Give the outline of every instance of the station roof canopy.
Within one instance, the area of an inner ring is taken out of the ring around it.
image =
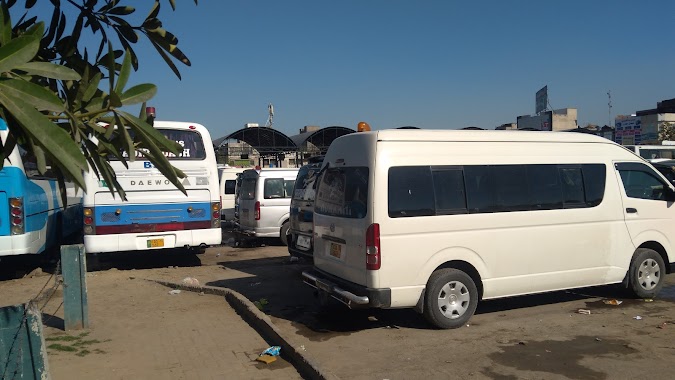
[[[287,136],[281,132],[272,128],[264,127],[253,127],[251,128],[244,128],[236,131],[225,137],[214,140],[214,144],[218,147],[225,143],[227,140],[234,139],[242,141],[250,145],[262,156],[276,154],[280,153],[297,151],[298,146]]]
[[[355,132],[355,131],[349,128],[338,126],[332,126],[317,130],[317,131],[298,134],[290,137],[297,147],[301,147],[307,143],[310,143],[318,148],[323,153],[325,153],[332,142],[338,137]]]

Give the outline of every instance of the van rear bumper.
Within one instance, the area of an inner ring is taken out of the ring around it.
[[[324,292],[352,309],[367,307],[380,308],[387,308],[391,306],[391,289],[386,288],[382,289],[375,289],[352,283],[316,269],[302,272],[304,283],[316,289],[320,292]]]

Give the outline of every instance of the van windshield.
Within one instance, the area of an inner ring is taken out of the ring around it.
[[[300,168],[295,184],[295,187],[293,193],[293,199],[298,200],[313,201],[315,197],[315,184],[319,171],[318,165],[307,165]]]
[[[369,169],[366,167],[347,167],[343,168],[326,169],[321,178],[316,197],[315,210],[318,214],[348,218],[363,218],[367,215]]]

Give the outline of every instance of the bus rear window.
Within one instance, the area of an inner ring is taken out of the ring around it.
[[[348,218],[363,218],[367,215],[368,193],[368,183],[369,171],[367,167],[347,167],[343,168],[327,169],[322,176],[318,187],[315,204],[315,212],[325,215]]]
[[[201,134],[196,131],[176,129],[156,129],[168,139],[176,142],[180,144],[183,150],[177,155],[165,151],[164,155],[170,160],[202,160],[206,158],[206,153],[203,140]],[[145,158],[142,149],[138,149],[135,151],[137,159],[142,160]],[[128,129],[131,139],[134,139],[134,135],[133,130]],[[107,157],[111,160],[116,160],[115,156],[111,154]],[[127,157],[127,153],[123,152],[124,157]]]
[[[297,200],[314,201],[315,195],[315,182],[317,178],[319,170],[318,166],[315,167],[305,166],[299,170],[294,189],[292,199]]]

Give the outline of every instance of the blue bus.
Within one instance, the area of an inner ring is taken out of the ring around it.
[[[63,205],[63,199],[56,177],[48,171],[42,175],[38,171],[35,157],[22,147],[21,143],[17,145],[4,161],[3,167],[0,171],[0,256],[31,254],[39,254],[58,247],[66,238],[79,237],[82,233],[82,206],[83,192],[71,183],[66,183],[67,204]],[[5,145],[9,133],[8,126],[4,120],[0,118],[0,137]]]

